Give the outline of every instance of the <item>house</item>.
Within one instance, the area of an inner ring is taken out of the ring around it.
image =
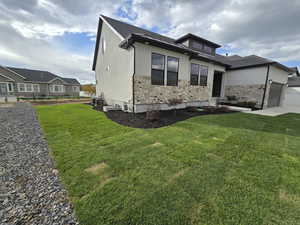
[[[282,104],[288,78],[291,69],[277,62],[253,55],[245,57],[236,55],[232,56],[223,56],[216,53],[220,45],[208,40],[190,33],[177,39],[173,39],[111,18],[101,15],[99,21],[97,38],[94,56],[93,69],[96,75],[96,96],[105,100],[107,104],[125,111],[138,113],[153,110],[166,110],[174,107],[181,108],[192,106],[199,106],[212,105],[228,96],[234,96],[240,101],[254,101],[258,107],[263,108],[277,106]]]
[[[292,75],[288,79],[288,87],[286,93],[284,104],[284,106],[300,107],[300,76],[297,67],[295,67],[291,68],[293,72]]]
[[[291,67],[290,70],[291,68],[291,72],[290,77],[300,77],[300,73],[299,72],[298,67]]]
[[[39,97],[64,96],[79,96],[80,88],[80,83],[76,79],[72,78],[65,78],[61,77],[49,72],[45,71],[34,70],[18,68],[0,66],[0,98],[2,95],[2,102],[5,96],[28,97],[28,98]]]

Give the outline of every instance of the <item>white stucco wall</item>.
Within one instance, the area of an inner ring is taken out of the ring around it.
[[[267,66],[263,66],[265,67],[258,67],[243,69],[227,71],[226,74],[226,85],[248,85],[265,84],[266,77],[267,71]]]
[[[179,58],[179,65],[178,80],[183,80],[190,81],[190,75],[191,63],[194,63],[206,66],[208,66],[208,86],[210,95],[211,97],[214,72],[215,71],[225,72],[225,67],[211,63],[194,59],[190,60],[189,56],[179,53],[163,49],[157,47],[144,44],[140,43],[135,43],[136,57],[136,65],[135,76],[142,76],[151,77],[151,59],[152,53],[156,53],[168,56]],[[225,76],[224,74],[223,80]]]
[[[126,50],[119,47],[120,42],[122,41],[120,37],[104,22],[103,22],[97,60],[95,72],[97,81],[96,88],[96,94],[99,98],[103,93],[105,99],[108,104],[118,104],[122,102],[130,102],[132,99],[132,77],[134,70],[134,49],[132,48]],[[104,54],[102,52],[102,40],[104,37],[106,44],[106,50]]]
[[[278,83],[285,84],[286,84],[288,80],[289,72],[287,72],[274,66],[270,66],[269,79],[270,80],[271,80]]]
[[[291,87],[287,88],[283,105],[286,106],[300,107],[300,87]]]

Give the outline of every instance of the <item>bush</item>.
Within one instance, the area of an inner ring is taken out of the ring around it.
[[[232,101],[236,101],[237,99],[237,97],[235,96],[226,96],[227,100]]]

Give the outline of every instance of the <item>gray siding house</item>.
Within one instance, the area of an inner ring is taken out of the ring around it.
[[[289,68],[275,61],[253,55],[244,57],[236,55],[232,56],[217,55],[216,50],[221,46],[213,42],[189,33],[177,39],[170,38],[108,17],[101,15],[99,21],[97,38],[93,66],[96,77],[96,96],[104,99],[108,105],[125,111],[137,113],[152,110],[163,110],[193,106],[215,105],[219,101],[234,95],[238,101],[254,101],[257,107],[262,108],[279,106],[282,104],[287,85],[288,75],[292,72]],[[172,103],[177,102],[176,106]]]
[[[80,88],[80,83],[76,79],[70,78],[65,78],[61,77],[49,72],[45,71],[34,70],[9,67],[0,66],[0,95],[3,99],[6,96],[26,97],[30,98],[37,97],[66,96],[72,96],[76,97],[79,96]]]

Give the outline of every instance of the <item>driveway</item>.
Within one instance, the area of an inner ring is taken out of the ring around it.
[[[59,181],[58,172],[54,169],[54,165],[49,153],[48,147],[43,135],[34,110],[30,104],[24,103],[19,103],[10,105],[0,105],[0,225],[13,224],[40,224],[77,224],[65,190]]]
[[[270,108],[262,110],[252,111],[244,111],[244,113],[257,114],[257,115],[272,116],[276,116],[288,113],[300,113],[300,107],[284,106],[280,107],[278,107]]]

